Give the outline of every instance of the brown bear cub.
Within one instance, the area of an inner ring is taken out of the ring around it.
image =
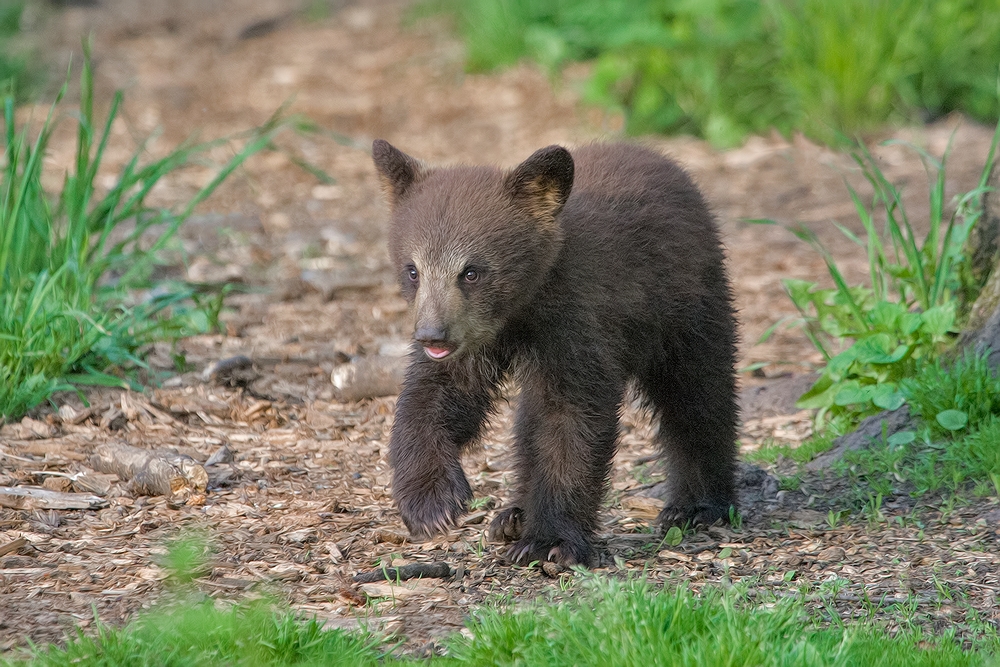
[[[734,366],[736,334],[732,297],[716,225],[699,191],[680,167],[653,151],[630,145],[590,145],[571,152],[557,145],[541,149],[513,170],[471,166],[429,168],[380,139],[373,143],[374,161],[391,204],[390,251],[405,296],[415,307],[414,352],[396,408],[390,446],[394,498],[408,530],[419,539],[448,529],[464,511],[473,494],[460,464],[461,453],[476,442],[495,406],[503,379],[511,376],[520,387],[515,428],[517,488],[514,501],[490,524],[490,537],[512,542],[506,557],[517,564],[548,559],[564,565],[591,563],[593,538],[619,432],[619,415],[630,382],[639,390],[656,417],[671,493],[657,521],[663,526],[726,520],[735,501],[736,411]]]

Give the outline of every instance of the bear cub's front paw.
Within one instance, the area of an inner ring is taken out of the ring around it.
[[[567,568],[577,565],[589,566],[591,562],[592,552],[591,544],[584,538],[570,540],[564,539],[546,540],[526,538],[517,541],[508,548],[505,555],[506,559],[512,563],[522,565],[527,565],[533,562],[552,562]]]
[[[473,493],[463,473],[458,469],[457,474],[453,473],[430,480],[419,480],[418,484],[408,485],[404,482],[396,481],[394,485],[394,497],[403,520],[413,539],[419,541],[449,530],[466,510],[469,502],[473,497]]]

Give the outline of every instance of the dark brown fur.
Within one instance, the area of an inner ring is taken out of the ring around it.
[[[491,537],[514,542],[506,554],[517,563],[548,559],[567,564],[591,562],[593,537],[618,435],[618,418],[627,386],[634,382],[659,421],[659,438],[672,492],[658,520],[664,526],[725,520],[734,502],[736,415],[734,368],[736,334],[731,295],[716,225],[698,190],[680,167],[653,151],[630,145],[592,145],[570,152],[555,146],[541,150],[510,172],[486,167],[426,168],[383,141],[374,142],[373,155],[393,208],[389,247],[406,297],[416,304],[415,350],[397,406],[390,447],[394,499],[410,532],[419,538],[447,529],[465,509],[473,494],[460,466],[460,454],[479,438],[505,377],[514,376],[520,387],[515,430],[518,480],[515,501],[491,523]]]

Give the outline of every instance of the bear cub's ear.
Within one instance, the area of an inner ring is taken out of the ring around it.
[[[395,208],[410,187],[417,183],[425,177],[428,171],[426,166],[418,160],[402,152],[384,140],[378,139],[373,142],[372,149],[373,160],[378,172],[382,186],[391,207]]]
[[[572,187],[574,175],[574,163],[570,152],[561,146],[553,145],[537,151],[507,175],[505,185],[516,203],[541,220],[552,220],[562,209],[569,197]]]

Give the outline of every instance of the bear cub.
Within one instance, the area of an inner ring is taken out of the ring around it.
[[[629,386],[638,390],[660,426],[657,437],[668,472],[669,495],[657,521],[662,527],[727,520],[734,505],[737,412],[735,393],[736,326],[731,292],[716,224],[696,186],[679,166],[650,149],[624,144],[594,144],[570,151],[556,145],[541,149],[511,171],[481,166],[430,168],[380,139],[373,144],[373,158],[391,207],[389,247],[403,293],[415,309],[414,351],[397,404],[390,445],[393,496],[410,534],[419,539],[449,529],[473,497],[459,458],[480,437],[508,377],[520,387],[515,423],[516,487],[513,502],[490,523],[490,538],[513,543],[505,554],[514,563],[549,560],[565,565],[592,563],[594,535],[619,432],[619,417]]]

